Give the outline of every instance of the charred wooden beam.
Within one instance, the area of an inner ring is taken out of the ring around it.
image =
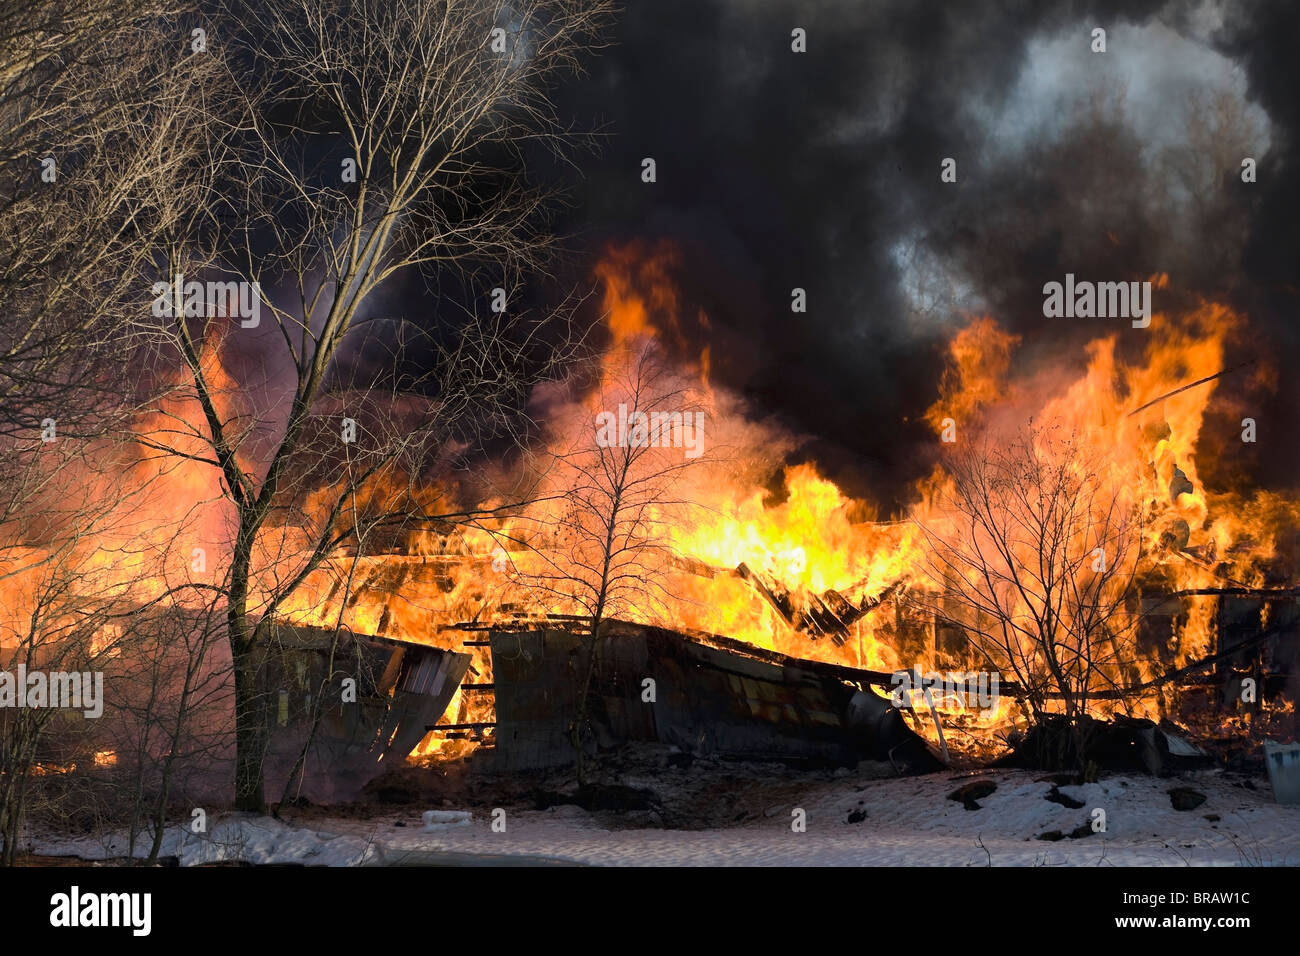
[[[1215,564],[1198,555],[1191,553],[1189,549],[1183,548],[1181,549],[1169,549],[1172,553],[1189,562],[1205,569],[1218,578],[1227,582],[1234,587],[1247,588],[1248,587],[1225,573]]]
[[[712,578],[729,573],[726,569],[717,567],[691,557],[673,554],[670,558],[670,563],[676,568],[701,577]]]
[[[1130,412],[1127,417],[1131,417],[1157,404],[1162,401],[1180,393],[1217,379],[1230,373],[1255,364],[1256,359],[1251,359],[1230,368],[1224,369],[1218,372],[1170,391],[1146,403]]]
[[[808,595],[807,606],[796,614],[796,628],[815,635],[828,635],[838,647],[846,641],[849,624],[844,618],[856,610],[843,596],[832,590],[826,593],[835,597],[829,599],[813,594]]]
[[[901,586],[897,583],[892,585],[874,599],[865,599],[861,605],[855,605],[836,589],[830,589],[820,595],[808,593],[803,607],[798,607],[788,591],[742,562],[733,572],[748,583],[778,614],[789,626],[814,638],[829,636],[837,646],[843,645],[853,624],[882,604]]]
[[[460,731],[481,730],[487,728],[495,728],[496,722],[468,722],[464,723],[433,725],[426,726],[426,731],[431,732],[443,732]]]
[[[790,603],[788,595],[784,593],[779,596],[771,586],[763,579],[762,575],[749,567],[746,562],[742,562],[737,567],[734,573],[751,585],[790,627],[795,627],[794,616]]]
[[[1229,587],[1204,587],[1192,588],[1169,592],[1166,596],[1171,599],[1194,596],[1225,596],[1255,598],[1263,600],[1274,599],[1288,599],[1300,597],[1300,587],[1278,588],[1271,589],[1242,586],[1231,586]]]
[[[882,591],[875,599],[864,599],[860,607],[861,614],[865,615],[878,607],[888,600],[902,588],[902,582],[895,582]]]

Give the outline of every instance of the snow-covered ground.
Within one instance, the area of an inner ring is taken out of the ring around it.
[[[807,784],[752,814],[753,819],[724,829],[625,828],[626,821],[614,814],[590,813],[572,806],[507,812],[505,832],[493,832],[490,810],[476,811],[469,825],[443,824],[425,832],[418,807],[359,818],[319,816],[292,825],[273,818],[229,814],[211,820],[207,835],[169,831],[162,853],[189,865],[225,861],[343,866],[448,864],[567,863],[602,865],[921,865],[954,866],[1300,865],[1300,807],[1275,805],[1266,783],[1254,790],[1215,770],[1168,781],[1137,775],[1058,789],[1085,805],[1077,810],[1044,799],[1053,786],[1038,773],[998,771],[963,777],[946,774],[878,780],[850,776]],[[127,848],[117,837],[68,839],[51,836],[37,841],[37,853],[92,858],[122,858]],[[973,779],[992,779],[998,788],[971,811],[947,797],[956,787]],[[1093,820],[1095,808],[1105,811],[1105,832],[1050,842],[1036,838],[1045,831],[1068,833]],[[1189,812],[1172,809],[1169,790],[1189,786],[1208,798]],[[806,812],[806,832],[792,830],[795,809]]]

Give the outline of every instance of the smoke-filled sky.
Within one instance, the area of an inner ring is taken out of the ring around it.
[[[1300,342],[1298,179],[1300,3],[1118,2],[955,4],[898,0],[631,0],[589,78],[559,91],[562,109],[582,123],[602,122],[607,133],[600,156],[584,160],[565,225],[593,255],[609,241],[670,239],[681,252],[676,272],[687,317],[705,311],[716,379],[809,440],[801,451],[850,492],[896,508],[933,459],[934,435],[920,418],[936,397],[946,341],[974,315],[989,314],[1024,338],[1016,358],[1021,368],[1048,360],[1084,363],[1083,342],[1119,330],[1122,349],[1142,349],[1144,332],[1119,319],[1044,319],[1042,285],[1070,273],[1095,281],[1140,280],[1166,271],[1170,288],[1156,299],[1157,312],[1209,296],[1246,312],[1250,330],[1234,344],[1229,363],[1258,355],[1280,366],[1273,395],[1243,375],[1220,386],[1225,398],[1202,431],[1238,435],[1242,404],[1260,420],[1260,440],[1217,468],[1218,479],[1241,475],[1272,485],[1292,483],[1300,445],[1292,433],[1300,394],[1287,367]],[[793,287],[807,289],[808,312],[790,312]],[[1258,182],[1241,182],[1243,157],[1258,160]],[[944,157],[957,160],[957,183],[939,181]],[[807,53],[790,51],[794,27],[807,30]],[[641,183],[642,158],[657,162],[657,183]],[[1092,53],[1092,30],[1106,29],[1106,53]]]

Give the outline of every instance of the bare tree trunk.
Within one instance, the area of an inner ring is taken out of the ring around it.
[[[467,421],[480,431],[483,410],[531,384],[520,370],[520,350],[537,344],[517,313],[483,319],[475,308],[438,351],[446,365],[428,370],[429,389],[395,390],[403,355],[367,383],[352,382],[336,360],[377,287],[401,271],[428,279],[446,269],[470,275],[482,266],[514,280],[544,262],[553,244],[543,215],[551,192],[530,182],[524,146],[542,140],[563,153],[575,137],[556,122],[549,95],[557,78],[581,70],[580,54],[596,45],[613,8],[608,0],[518,0],[500,22],[510,31],[509,50],[493,50],[488,40],[504,10],[495,4],[436,4],[407,0],[358,7],[335,0],[269,0],[252,6],[232,2],[228,45],[260,60],[269,96],[293,107],[285,112],[244,101],[231,150],[245,152],[232,168],[247,219],[259,223],[260,235],[234,231],[219,242],[232,271],[250,284],[296,290],[298,301],[284,307],[269,297],[260,303],[278,327],[275,346],[292,370],[292,383],[268,407],[230,411],[204,350],[227,335],[229,318],[181,316],[163,332],[184,360],[193,397],[202,408],[206,464],[216,467],[238,524],[229,573],[228,626],[236,695],[236,808],[257,812],[266,808],[263,763],[269,733],[261,686],[263,645],[274,617],[312,570],[353,534],[342,501],[401,456],[440,447]],[[301,516],[300,499],[310,490],[324,493],[322,512],[303,520],[305,544],[268,571],[257,548],[286,512]],[[374,432],[356,436],[355,455],[368,459],[356,476],[337,465],[350,438],[340,440],[338,404],[345,393],[373,406]],[[356,176],[323,176],[314,159],[325,145],[347,157]],[[414,399],[428,407],[414,428],[384,420],[385,411]],[[264,432],[262,461],[243,461],[247,427]],[[429,521],[426,509],[401,502],[386,505],[396,515],[405,506]],[[315,118],[283,120],[306,102]],[[185,456],[185,450],[156,443],[157,449]],[[411,474],[428,464],[415,459]]]
[[[574,722],[571,733],[571,740],[575,756],[575,772],[579,787],[584,787],[588,784],[584,736],[590,714],[589,701],[593,680],[598,667],[599,644],[599,622],[593,619],[592,632],[588,640],[588,651],[586,663],[576,702]]]
[[[263,813],[265,806],[263,766],[266,734],[258,650],[250,641],[242,641],[232,649],[235,686],[236,761],[235,784],[235,809]]]

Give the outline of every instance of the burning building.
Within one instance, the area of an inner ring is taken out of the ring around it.
[[[645,354],[623,346],[656,342],[656,304],[675,301],[673,291],[637,288],[633,276],[618,272],[619,255],[604,269],[611,340],[598,384],[550,407],[552,454],[579,466],[562,473],[585,494],[563,487],[560,468],[545,476],[537,500],[444,533],[413,532],[387,555],[341,556],[312,578],[285,614],[316,625],[337,613],[357,630],[456,647],[466,628],[490,636],[460,648],[474,654],[473,678],[416,753],[464,753],[465,744],[510,742],[504,759],[510,767],[557,760],[572,716],[572,675],[586,649],[581,631],[559,627],[555,617],[590,621],[604,583],[602,620],[623,619],[608,642],[610,672],[597,679],[602,716],[591,732],[605,744],[645,738],[728,750],[724,716],[666,718],[654,727],[632,718],[640,678],[653,677],[651,661],[703,655],[696,668],[721,647],[756,663],[775,653],[786,668],[836,667],[849,696],[812,707],[848,729],[852,694],[872,683],[887,694],[890,674],[994,671],[1005,687],[1000,705],[978,711],[943,699],[906,711],[913,731],[946,749],[994,754],[1034,715],[1071,708],[1091,716],[1289,726],[1295,691],[1297,505],[1281,498],[1211,492],[1198,476],[1198,439],[1224,368],[1225,343],[1244,320],[1218,305],[1156,316],[1145,351],[1135,359],[1120,355],[1114,335],[1093,341],[1087,366],[1072,378],[1024,381],[1012,374],[1016,340],[989,318],[974,319],[953,341],[942,394],[927,414],[941,450],[943,429],[954,426],[987,463],[996,457],[974,437],[1001,436],[1003,449],[1025,433],[1006,429],[1009,421],[1048,423],[1024,440],[1038,472],[1026,478],[1019,460],[1007,460],[998,480],[1014,486],[976,502],[960,484],[961,462],[939,457],[907,510],[882,521],[870,503],[850,497],[811,464],[777,468],[778,494],[760,479],[775,467],[762,454],[787,436],[749,421],[737,399],[710,382],[708,353],[659,372],[676,401],[705,406],[728,455],[680,468],[659,458],[635,461],[648,486],[665,475],[672,490],[636,500],[635,520],[601,508],[597,475],[610,458],[584,439],[604,403],[626,395],[627,373]],[[593,529],[613,529],[623,554],[602,579],[591,577]],[[687,696],[753,704],[763,696],[705,683]],[[1045,655],[1041,632],[1050,625],[1062,652]],[[815,725],[790,698],[792,728]],[[952,530],[975,517],[984,528],[975,538]],[[801,682],[792,675],[770,701],[774,707]],[[805,756],[818,752],[817,732],[805,731]],[[690,650],[701,635],[714,636],[712,650]],[[1056,570],[1035,571],[1045,551]],[[1041,503],[1062,517],[1042,521]],[[684,635],[670,652],[665,633]]]
[[[478,9],[446,34],[415,4],[408,24],[357,19],[361,48],[387,64],[347,73],[327,29],[303,47],[286,19],[282,44],[231,31],[267,72],[315,83],[323,111],[276,129],[294,160],[337,152],[350,177],[323,187],[314,163],[266,163],[267,144],[221,138],[281,114],[226,93],[194,103],[195,134],[154,144],[195,152],[138,166],[189,177],[150,192],[205,211],[249,195],[252,227],[194,226],[187,246],[160,224],[153,248],[110,220],[105,236],[132,236],[105,275],[141,281],[91,308],[62,286],[34,299],[32,329],[47,327],[42,301],[71,323],[60,355],[94,354],[99,423],[85,427],[82,396],[47,414],[47,383],[79,380],[79,365],[48,375],[22,330],[6,340],[16,381],[40,385],[14,415],[1,562],[0,648],[26,666],[75,646],[78,663],[134,673],[111,684],[144,733],[115,766],[195,759],[199,730],[234,747],[237,805],[253,810],[320,770],[354,787],[399,758],[486,757],[515,770],[556,765],[565,754],[646,741],[698,753],[850,764],[863,757],[913,767],[995,755],[1050,721],[1180,721],[1207,735],[1294,734],[1300,504],[1280,441],[1266,466],[1255,448],[1268,412],[1273,435],[1295,389],[1282,373],[1295,287],[1292,265],[1238,186],[1255,186],[1256,153],[1295,132],[1252,49],[1288,32],[1211,13],[1133,26],[1132,44],[1157,79],[1184,82],[1183,54],[1220,83],[1192,88],[1190,119],[1138,95],[1136,121],[1105,83],[1077,102],[1060,96],[1058,62],[1103,69],[1059,15],[1032,18],[1032,36],[1002,14],[932,37],[959,81],[932,87],[920,68],[878,82],[877,66],[909,62],[908,43],[863,57],[862,42],[888,42],[865,6],[825,52],[838,90],[889,90],[868,105],[836,92],[813,117],[791,64],[760,57],[763,98],[748,95],[712,37],[684,80],[710,90],[688,157],[616,155],[618,207],[638,210],[575,267],[599,291],[580,303],[528,279],[547,245],[523,143],[562,143],[568,130],[546,98],[597,27],[590,13],[550,20],[566,42],[541,43],[480,89],[482,111],[452,109],[410,142],[430,103],[460,103],[447,61],[484,62]],[[738,141],[789,150],[799,173],[738,175],[733,154],[711,154],[721,102]],[[136,307],[161,273],[196,277],[183,309]],[[601,94],[654,101],[650,124],[667,148],[684,118],[612,76]],[[703,190],[668,175],[626,200],[627,168],[699,168]],[[697,28],[689,6],[635,16],[645,36]],[[998,698],[932,692],[924,674],[972,674]],[[49,214],[46,189],[24,215],[44,224],[73,222],[92,200]],[[440,289],[433,319],[406,303],[406,278]],[[204,301],[238,262],[241,300]],[[1011,37],[1018,56],[987,80],[987,53]],[[32,258],[28,289],[56,273],[53,253]],[[889,700],[901,675],[922,675],[920,694]],[[141,83],[139,115],[171,110]],[[236,71],[215,70],[191,89],[222,89]],[[463,155],[427,164],[447,142],[468,144]],[[367,130],[368,157],[337,130]],[[226,100],[250,111],[239,117],[205,113]],[[114,379],[137,359],[145,371],[127,386]],[[287,109],[318,100],[276,88]],[[775,34],[766,7],[754,43]],[[1291,210],[1285,190],[1261,207]],[[103,311],[107,327],[75,324]]]

